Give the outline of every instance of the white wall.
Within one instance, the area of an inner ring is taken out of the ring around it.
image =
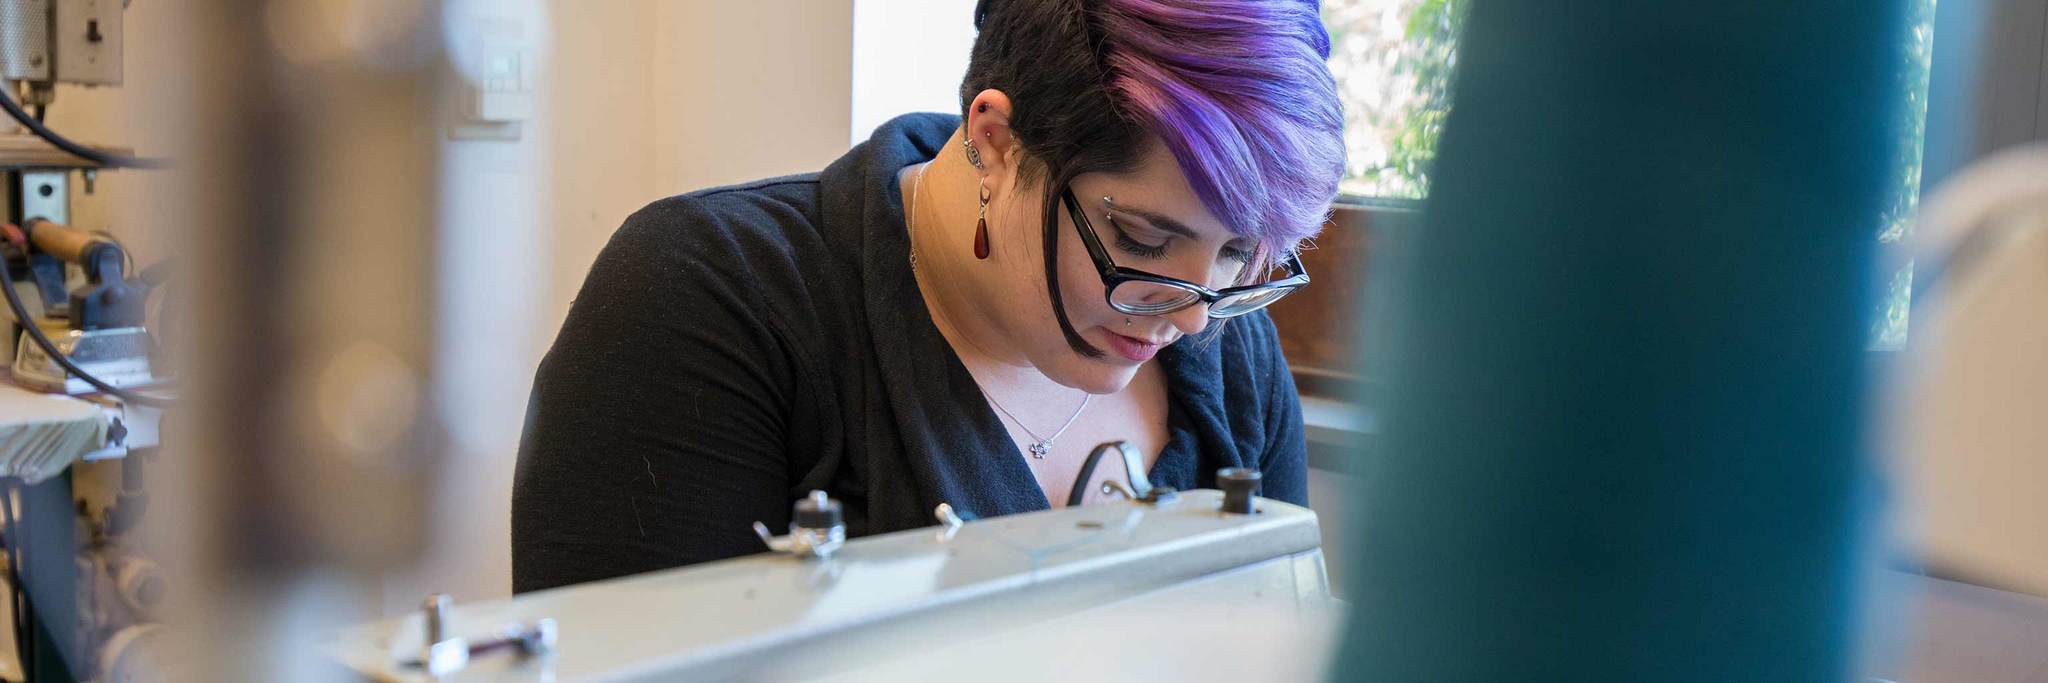
[[[972,25],[973,0],[854,0],[851,143],[864,141],[877,126],[902,113],[928,111],[959,113],[958,89],[967,66],[975,32]]]

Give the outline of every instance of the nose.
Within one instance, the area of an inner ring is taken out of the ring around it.
[[[1212,319],[1208,316],[1209,306],[1199,301],[1188,307],[1159,316],[1179,330],[1182,336],[1196,335],[1205,329]],[[1194,282],[1209,281],[1210,287],[1227,286],[1235,276],[1235,272],[1223,273],[1212,263],[1204,265],[1210,270],[1199,272],[1174,272],[1169,274]]]
[[[1207,313],[1209,307],[1197,301],[1194,305],[1160,316],[1180,331],[1181,336],[1190,336],[1198,333],[1205,329],[1210,320]]]

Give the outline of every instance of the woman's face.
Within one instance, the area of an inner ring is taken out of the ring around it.
[[[1072,329],[1101,355],[1092,357],[1076,352],[1069,344],[1049,303],[1043,258],[1042,209],[1046,188],[1037,184],[1016,188],[990,207],[990,230],[996,247],[1024,257],[1002,260],[1015,296],[1001,297],[1009,333],[1023,345],[1024,354],[1036,368],[1058,383],[1100,394],[1120,391],[1143,365],[1165,346],[1199,332],[1212,322],[1201,304],[1160,316],[1131,315],[1114,310],[1107,302],[1101,277],[1063,204],[1058,211],[1057,268],[1061,298]],[[1254,254],[1253,241],[1237,236],[1213,216],[1194,194],[1170,152],[1156,139],[1149,141],[1134,171],[1123,175],[1083,174],[1069,185],[1103,247],[1117,265],[1218,288],[1233,285]]]

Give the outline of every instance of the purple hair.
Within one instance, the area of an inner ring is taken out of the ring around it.
[[[1008,126],[1026,151],[1018,166],[1022,180],[1043,182],[1042,228],[1048,301],[1071,348],[1085,356],[1103,355],[1074,330],[1061,300],[1057,258],[1060,190],[1085,172],[1124,173],[1136,166],[1149,136],[1163,141],[1204,206],[1237,235],[1256,241],[1268,260],[1320,231],[1343,171],[1342,114],[1326,59],[1331,45],[1313,0],[979,0],[975,13],[977,37],[959,95],[963,115],[982,89],[1002,89],[1014,103]],[[1245,269],[1245,280],[1263,273],[1258,269]]]
[[[1147,133],[1164,142],[1205,207],[1236,234],[1255,240],[1270,254],[1289,249],[1321,228],[1343,171],[1342,114],[1327,59],[1331,44],[1314,0],[979,0],[974,16],[978,35],[960,93],[963,112],[982,88],[1001,89],[1016,102],[1010,125],[1029,152],[1022,172],[1050,181],[1045,202],[1049,229],[1057,209],[1057,186],[1084,172],[1124,172],[1136,164]]]
[[[1331,43],[1313,0],[1096,0],[1083,3],[1095,32],[1109,92],[1121,115],[1163,140],[1204,206],[1238,235],[1255,240],[1270,254],[1287,250],[1316,233],[1325,221],[1343,171],[1342,112],[1327,62]]]

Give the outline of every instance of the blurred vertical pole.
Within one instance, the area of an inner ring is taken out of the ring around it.
[[[1422,225],[1405,239],[1389,305],[1376,310],[1384,442],[1362,487],[1355,616],[1334,671],[1342,679],[1382,681],[1519,680],[1842,681],[1857,672],[1861,573],[1869,553],[1872,471],[1863,442],[1870,283],[1890,148],[1902,15],[1899,0],[1738,0],[1710,3],[1477,1],[1459,55],[1458,89]]]
[[[314,648],[337,625],[375,614],[381,571],[414,556],[423,542],[425,499],[440,438],[429,410],[437,135],[431,114],[440,63],[437,3],[424,0],[201,0],[187,3],[161,31],[180,80],[137,83],[131,101],[148,104],[157,139],[171,140],[175,164],[148,197],[158,227],[183,235],[181,371],[182,403],[167,431],[162,501],[146,522],[171,562],[174,647],[158,653],[175,681],[321,681],[336,674]]]

